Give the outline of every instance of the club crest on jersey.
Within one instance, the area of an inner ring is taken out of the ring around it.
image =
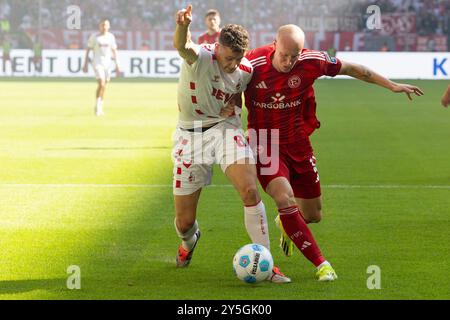
[[[299,87],[301,83],[301,80],[299,76],[297,75],[292,75],[288,80],[288,85],[291,89],[295,89]]]
[[[215,75],[211,81],[214,82],[218,83],[220,78],[220,76],[216,75]]]
[[[240,80],[236,86],[236,90],[239,91],[241,90],[241,87],[242,85]]]

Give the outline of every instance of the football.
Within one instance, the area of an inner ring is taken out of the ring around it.
[[[266,280],[272,274],[273,264],[273,259],[269,250],[263,246],[258,244],[247,244],[238,250],[233,259],[233,268],[236,275],[239,279],[247,283],[257,283]]]

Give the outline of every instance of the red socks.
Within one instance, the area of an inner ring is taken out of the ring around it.
[[[284,230],[297,247],[307,259],[313,263],[316,267],[325,261],[317,244],[303,217],[300,212],[299,208],[296,206],[292,206],[284,209],[279,209],[280,217]]]

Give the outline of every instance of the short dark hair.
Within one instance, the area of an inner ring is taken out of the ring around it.
[[[212,9],[208,10],[205,16],[205,18],[206,18],[211,15],[218,16],[220,17],[219,11],[215,9]]]
[[[219,38],[219,43],[224,46],[231,48],[233,52],[246,52],[249,48],[249,35],[246,29],[239,25],[232,24],[228,24],[221,30]]]

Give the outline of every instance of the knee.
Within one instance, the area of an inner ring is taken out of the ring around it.
[[[303,212],[304,218],[307,223],[319,223],[322,219],[322,209],[320,203],[316,208]]]
[[[274,200],[276,204],[278,209],[286,208],[291,206],[296,205],[296,203],[294,195],[291,193],[277,193],[272,197]]]
[[[321,211],[317,211],[312,215],[307,217],[305,220],[308,223],[319,223],[322,219],[322,215]]]
[[[258,190],[256,186],[256,185],[251,184],[253,185],[248,185],[244,187],[240,190],[239,191],[241,198],[245,205],[253,205],[257,204],[260,200],[260,198]]]

